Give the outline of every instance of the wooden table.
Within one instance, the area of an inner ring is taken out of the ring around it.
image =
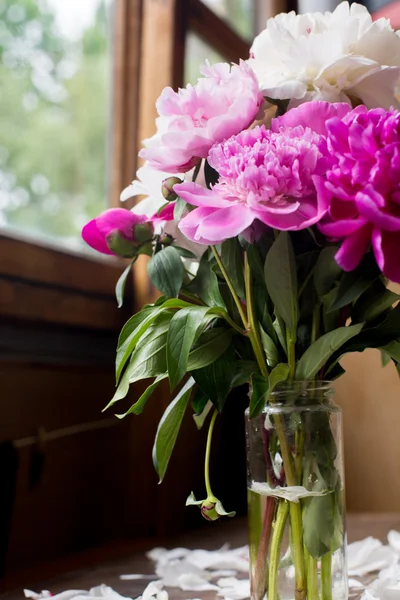
[[[90,552],[81,555],[78,559],[82,567],[71,570],[67,568],[55,577],[40,581],[34,572],[26,574],[26,579],[8,579],[8,588],[14,580],[16,588],[0,595],[1,600],[19,600],[23,597],[21,588],[25,587],[36,590],[47,589],[54,593],[69,589],[87,589],[102,583],[109,585],[123,595],[134,598],[140,595],[148,581],[121,581],[119,575],[132,573],[153,574],[153,565],[145,556],[145,551],[155,546],[164,546],[170,548],[181,546],[191,548],[217,549],[227,542],[233,547],[243,546],[247,541],[246,521],[242,519],[233,519],[222,522],[206,524],[201,530],[187,533],[176,538],[165,541],[153,540],[142,543],[140,551],[130,553],[125,544],[125,555],[121,558],[105,561],[98,560],[102,553]],[[348,515],[348,542],[360,540],[368,536],[376,537],[385,543],[387,534],[390,529],[400,530],[400,514],[361,514],[357,515]],[[214,592],[201,593],[197,592],[185,592],[175,589],[169,589],[170,600],[185,600],[196,597],[206,600],[217,600]]]

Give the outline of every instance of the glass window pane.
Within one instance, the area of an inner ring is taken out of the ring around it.
[[[199,69],[206,59],[211,63],[226,61],[226,59],[193,32],[189,32],[186,39],[186,48],[184,70],[184,81],[185,85],[188,83],[195,84],[198,78],[201,74]]]
[[[254,36],[255,10],[255,0],[202,0],[205,4],[215,12],[218,16],[227,21],[230,26],[245,39],[252,40]]]
[[[83,224],[106,207],[106,149],[110,110],[111,38],[112,0],[0,0],[0,226],[70,247],[81,248],[80,231]]]

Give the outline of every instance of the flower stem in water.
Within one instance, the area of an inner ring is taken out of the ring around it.
[[[268,600],[278,600],[279,596],[278,589],[278,575],[280,560],[281,546],[284,532],[289,512],[289,501],[280,501],[277,512],[276,520],[274,524],[274,530],[271,543],[269,576],[268,595]]]
[[[321,559],[321,600],[332,600],[332,553],[328,551]]]

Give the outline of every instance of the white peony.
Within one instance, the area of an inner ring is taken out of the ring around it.
[[[392,28],[389,21],[383,18],[375,22],[366,8],[358,3],[350,6],[347,1],[341,3],[334,12],[297,14],[281,14],[268,20],[266,29],[257,36],[250,51],[249,63],[258,77],[261,89],[265,95],[275,99],[292,99],[290,107],[309,100],[325,100],[333,102],[361,102],[369,108],[399,106],[395,96],[400,76],[400,38]]]
[[[169,177],[178,176],[182,178],[182,174],[172,174],[153,169],[146,162],[136,173],[137,179],[132,182],[128,187],[123,190],[120,196],[120,200],[124,201],[136,196],[142,195],[146,197],[135,205],[131,212],[138,214],[145,215],[150,218],[157,213],[160,208],[166,204],[166,200],[162,194],[162,182]],[[206,249],[206,246],[197,244],[192,242],[185,237],[180,230],[176,221],[170,221],[165,223],[163,229],[164,233],[171,235],[175,240],[177,245],[190,251],[200,258]],[[185,176],[191,177],[193,172],[189,172]]]

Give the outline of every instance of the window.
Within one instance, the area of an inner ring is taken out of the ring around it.
[[[49,0],[45,1],[19,0],[0,1],[0,87],[3,91],[0,96],[0,220],[2,227],[71,247],[85,247],[80,241],[80,231],[85,222],[107,206],[107,152],[110,114],[111,62],[112,0]]]
[[[224,20],[240,35],[244,38],[251,41],[253,39],[255,32],[254,23],[255,25],[256,3],[252,0],[204,0],[205,3],[220,17]]]

